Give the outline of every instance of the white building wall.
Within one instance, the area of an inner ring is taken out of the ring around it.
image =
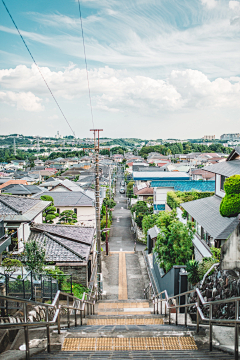
[[[216,187],[215,194],[220,197],[223,198],[225,196],[225,192],[221,190],[221,176],[218,174],[217,173],[215,178],[216,180],[216,185],[215,185]]]
[[[94,227],[96,227],[96,218],[95,207],[85,206],[87,207],[62,207],[56,206],[57,209],[59,209],[59,213],[61,213],[66,210],[70,210],[74,211],[74,208],[78,209],[77,210],[77,219],[78,223],[76,223],[76,225]],[[58,222],[58,217],[53,221],[56,223]]]
[[[169,187],[165,188],[161,187],[162,188],[154,188],[154,204],[165,204],[167,199],[167,193],[170,191],[174,191],[174,187]]]

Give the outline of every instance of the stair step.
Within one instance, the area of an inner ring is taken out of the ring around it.
[[[67,351],[59,352],[48,354],[47,352],[43,352],[30,358],[34,360],[34,359],[39,360],[53,359],[58,360],[88,360],[99,359],[103,360],[108,359],[114,360],[118,359],[125,360],[144,360],[148,359],[153,360],[194,360],[220,360],[220,359],[224,360],[233,359],[233,356],[219,351],[215,351],[211,352],[204,350],[200,351],[194,350],[184,350],[180,351],[105,351],[107,352],[102,351],[77,352]]]
[[[158,324],[163,325],[164,323],[163,319],[161,318],[131,318],[133,319],[127,318],[126,317],[121,319],[119,318],[112,318],[98,319],[100,318],[88,319],[87,321],[87,325],[153,325]]]

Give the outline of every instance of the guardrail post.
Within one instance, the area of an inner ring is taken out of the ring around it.
[[[67,309],[67,318],[68,328],[70,328],[70,319],[69,304],[69,296],[67,296],[67,304],[68,308]]]
[[[197,311],[197,333],[199,333],[199,329],[200,317],[198,309],[200,305],[200,300],[198,295],[197,304],[197,308],[198,306]]]
[[[77,313],[76,304],[75,306],[75,310],[74,308],[75,314],[75,327],[77,327]]]
[[[211,304],[210,303],[209,316],[209,321],[210,319],[209,324],[209,350],[212,351],[212,320],[211,322],[212,318],[212,309],[213,305]]]
[[[158,308],[159,302],[159,296],[157,296],[157,314],[159,314]]]
[[[29,345],[29,341],[28,326],[24,326],[25,343],[26,347],[26,360],[30,360]],[[23,304],[24,318],[24,323],[27,323],[27,303],[25,303]]]
[[[185,325],[187,328],[187,305],[186,307],[187,303],[187,294],[185,294]]]
[[[235,352],[234,350],[235,356],[235,360],[238,360],[238,351],[239,335],[239,327],[237,322],[235,322]],[[235,301],[235,320],[238,320],[239,318],[239,300]]]
[[[46,324],[47,336],[47,350],[49,354],[51,350],[50,343],[50,334],[49,319],[48,308],[46,305],[46,318],[47,326]]]
[[[162,294],[160,294],[160,298],[161,310],[161,316],[162,314]]]
[[[57,304],[57,309],[59,309],[58,318],[57,317],[58,330],[58,334],[62,333],[61,332],[60,323],[60,308],[59,303],[59,299],[58,297]]]
[[[175,325],[178,325],[178,307],[177,307],[179,302],[177,297],[176,300],[176,314]]]

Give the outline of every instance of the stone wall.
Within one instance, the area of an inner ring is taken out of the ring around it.
[[[88,285],[88,273],[87,264],[85,265],[78,265],[80,266],[74,265],[62,265],[58,264],[59,268],[66,274],[72,274],[72,281],[80,284],[87,287]]]
[[[226,242],[222,245],[221,252],[221,264],[220,266],[221,270],[225,270],[225,269],[229,270],[240,269],[240,226],[239,224]]]

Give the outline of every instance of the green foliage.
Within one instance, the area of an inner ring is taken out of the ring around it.
[[[25,259],[24,259],[26,267],[28,271],[32,271],[36,273],[42,273],[43,271],[45,260],[45,251],[44,244],[39,245],[36,241],[37,240],[29,240],[25,245],[25,252],[24,250]]]
[[[128,198],[132,198],[134,195],[133,191],[134,181],[129,181],[127,185],[126,195]]]
[[[45,209],[45,211],[43,213],[44,221],[42,222],[46,223],[50,223],[51,224],[55,218],[59,216],[60,215],[56,212],[56,208],[52,205],[54,205],[54,201],[52,197],[48,195],[42,195],[40,198],[41,200],[46,201],[51,201],[51,205]]]
[[[179,204],[186,202],[195,200],[212,196],[214,195],[214,192],[202,192],[194,190],[186,192],[176,191],[178,192],[171,191],[167,193],[167,202],[168,206],[172,209],[175,209],[181,205]]]
[[[77,216],[74,212],[73,210],[66,210],[59,214],[59,219],[58,224],[64,224],[71,225],[77,223]]]
[[[213,256],[212,256],[216,261],[220,262],[221,258],[221,248],[216,248],[212,246],[210,249],[212,253]]]
[[[132,206],[131,211],[133,215],[134,212],[136,216],[135,219],[136,224],[142,229],[142,221],[145,215],[152,214],[153,212],[153,207],[150,207],[150,209],[145,201],[137,201],[137,203]]]
[[[190,260],[186,265],[186,270],[188,273],[188,281],[193,285],[199,282],[200,281],[199,272],[199,263],[195,260]]]
[[[149,166],[152,167],[156,167],[156,164],[154,163],[149,163]]]
[[[157,217],[158,219],[158,214],[149,214],[144,216],[142,222],[142,229],[145,237],[145,241],[147,241],[147,234],[148,230],[156,225]]]
[[[58,280],[59,288],[62,289],[66,277],[62,275],[65,273],[59,269],[60,268],[56,266],[55,269],[46,269],[46,273],[50,275],[52,275],[53,278],[57,280]]]
[[[175,265],[185,265],[187,261],[191,259],[193,254],[193,247],[192,243],[194,231],[192,228],[192,223],[188,222],[187,225],[184,224],[177,219],[177,215],[175,211],[169,212],[162,211],[158,213],[157,224],[158,228],[160,229],[154,249],[154,251],[156,254],[159,265],[167,272]]]
[[[73,295],[76,297],[81,299],[83,295],[84,291],[86,294],[88,291],[88,289],[82,285],[77,283],[73,283]]]
[[[226,193],[225,197],[222,200],[220,206],[220,214],[225,217],[233,217],[237,216],[240,212],[240,175],[234,175],[225,180],[224,187],[224,189]]]
[[[200,280],[202,280],[207,271],[211,268],[212,265],[218,262],[217,260],[212,257],[210,258],[203,258],[202,262],[199,265],[198,271]],[[211,273],[209,274],[210,276],[213,271],[214,273],[214,268]]]
[[[6,267],[5,269],[5,273],[8,273],[10,276],[10,273],[14,273],[19,267],[22,267],[22,264],[20,260],[9,258],[4,258],[2,262],[2,266]]]

